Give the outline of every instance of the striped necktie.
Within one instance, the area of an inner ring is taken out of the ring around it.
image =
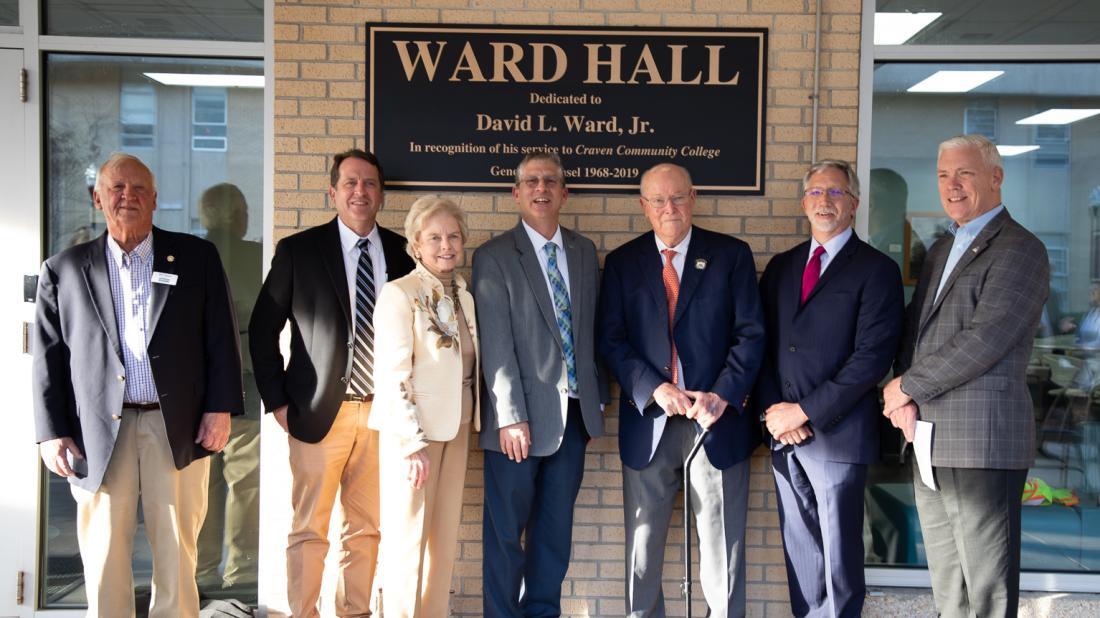
[[[357,246],[360,251],[356,276],[354,347],[351,380],[352,392],[357,395],[364,396],[373,392],[373,337],[374,333],[372,320],[375,301],[375,290],[373,264],[369,252],[369,239],[363,238],[358,241]]]
[[[552,242],[548,242],[543,246],[547,256],[547,272],[553,293],[553,299],[556,321],[561,337],[567,373],[568,385],[570,392],[577,393],[576,365],[572,328],[571,308],[568,294],[562,274],[558,267],[557,260],[557,245]]]

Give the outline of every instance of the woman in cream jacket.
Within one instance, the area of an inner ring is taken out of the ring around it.
[[[383,614],[388,618],[420,617],[441,618],[448,614],[449,591],[455,557],[471,427],[478,428],[478,367],[476,322],[472,297],[463,278],[453,271],[462,261],[467,231],[464,213],[453,201],[429,195],[414,202],[405,220],[408,250],[418,263],[411,274],[385,284],[374,309],[375,352],[374,367],[375,396],[369,426],[379,432],[382,586]]]

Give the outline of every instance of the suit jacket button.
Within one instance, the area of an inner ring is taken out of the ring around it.
[[[560,393],[564,395],[567,394],[568,394],[568,389],[563,387],[563,388],[560,389]]]
[[[791,352],[795,352],[797,351],[797,347],[792,345],[792,346],[789,347],[789,351]]]
[[[352,341],[348,341],[347,343],[347,347],[348,349],[352,349],[354,347],[354,343]]]
[[[112,415],[111,418],[112,420],[117,421],[121,420],[121,415]]]
[[[348,382],[348,378],[346,377],[341,377],[340,380],[342,383],[347,384]]]
[[[117,378],[117,380],[121,382],[125,381],[125,376],[123,375],[118,375]]]
[[[666,372],[670,372],[671,370],[670,366],[664,366],[663,369]]]

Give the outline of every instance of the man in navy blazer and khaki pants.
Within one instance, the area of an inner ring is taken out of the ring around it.
[[[851,227],[859,200],[859,182],[852,167],[844,161],[826,160],[812,165],[804,177],[802,206],[811,226],[811,239],[771,259],[760,283],[767,328],[767,348],[756,391],[755,408],[764,415],[777,491],[792,612],[795,616],[854,617],[861,615],[864,597],[863,505],[868,466],[879,454],[877,384],[889,371],[901,335],[903,299],[900,271],[891,259],[855,236]]]
[[[243,414],[240,352],[228,284],[214,245],[198,238],[152,227],[157,195],[153,173],[136,157],[116,153],[100,168],[93,196],[96,208],[102,211],[108,228],[104,235],[55,255],[44,263],[36,303],[33,388],[37,438],[44,463],[53,472],[68,479],[77,505],[77,534],[85,572],[89,616],[124,617],[136,614],[131,560],[139,497],[153,557],[151,618],[199,615],[199,597],[195,579],[198,534],[205,514],[210,453],[224,449],[230,433],[230,414]]]
[[[688,171],[678,165],[659,164],[641,176],[641,206],[654,229],[614,251],[606,258],[599,319],[600,351],[621,386],[619,441],[623,467],[626,544],[626,610],[631,617],[660,617],[665,615],[661,581],[667,533],[675,496],[681,485],[683,462],[700,431],[708,430],[703,452],[692,462],[690,495],[700,540],[702,590],[713,617],[742,616],[745,612],[744,542],[749,480],[749,457],[760,441],[758,421],[744,407],[761,363],[764,340],[763,320],[751,251],[745,242],[690,225],[696,196]]]

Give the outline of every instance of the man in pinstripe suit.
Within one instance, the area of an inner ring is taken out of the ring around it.
[[[1011,217],[1000,200],[1004,173],[997,147],[983,136],[967,135],[949,139],[940,145],[937,166],[941,203],[952,221],[951,232],[930,248],[908,311],[896,377],[886,385],[884,414],[912,440],[917,417],[934,423],[932,461],[938,492],[915,481],[916,504],[921,521],[936,605],[941,616],[1016,616],[1019,596],[1021,494],[1027,471],[1034,461],[1035,435],[1033,408],[1024,376],[1049,286],[1049,267],[1045,246]]]

